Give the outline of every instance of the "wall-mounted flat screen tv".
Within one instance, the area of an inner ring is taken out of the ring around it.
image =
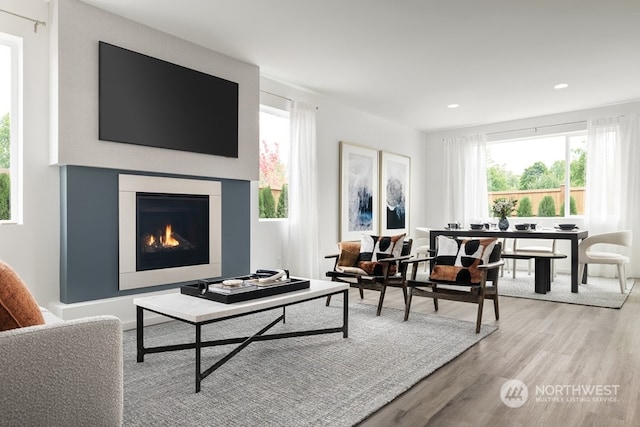
[[[238,158],[238,84],[234,82],[99,41],[99,139],[104,140]]]

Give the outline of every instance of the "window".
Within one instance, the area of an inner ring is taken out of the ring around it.
[[[0,222],[21,222],[20,182],[21,178],[21,161],[20,157],[21,137],[21,119],[20,115],[21,95],[21,65],[22,39],[0,32]]]
[[[288,218],[288,211],[287,170],[289,150],[289,112],[275,108],[262,105],[260,109],[260,151],[259,200],[259,215],[260,219],[277,218]]]
[[[564,217],[584,214],[586,147],[586,131],[577,132],[525,139],[493,142],[488,145],[487,160],[487,173],[489,197],[489,206],[497,198],[512,198],[518,201],[516,209],[511,216],[528,217]]]

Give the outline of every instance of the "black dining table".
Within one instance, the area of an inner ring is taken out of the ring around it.
[[[588,231],[583,229],[564,230],[558,229],[543,229],[537,230],[531,230],[521,231],[508,229],[504,231],[497,229],[484,229],[480,230],[460,229],[432,229],[430,232],[430,248],[436,248],[436,240],[438,235],[444,235],[454,237],[470,237],[474,238],[489,237],[516,239],[547,239],[552,240],[556,239],[569,240],[571,244],[571,293],[578,293],[578,287],[580,279],[578,276],[578,246],[580,242],[588,236]],[[586,266],[583,278],[583,284],[586,277]]]

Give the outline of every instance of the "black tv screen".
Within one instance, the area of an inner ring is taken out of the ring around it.
[[[104,140],[238,158],[238,84],[230,81],[99,41],[99,139]]]

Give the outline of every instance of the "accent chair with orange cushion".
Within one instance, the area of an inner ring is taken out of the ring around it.
[[[496,321],[499,319],[498,291],[498,271],[504,263],[501,259],[501,245],[496,238],[478,239],[465,239],[461,240],[445,236],[438,236],[437,245],[437,252],[435,257],[416,259],[403,262],[407,265],[422,262],[432,262],[431,271],[428,279],[417,279],[417,264],[412,270],[412,276],[405,282],[409,292],[405,310],[405,320],[408,319],[413,296],[423,296],[433,298],[435,310],[438,311],[438,300],[440,299],[474,303],[478,305],[476,324],[476,333],[480,332],[484,299],[493,300]]]
[[[347,283],[359,289],[360,297],[364,298],[363,289],[380,291],[380,296],[376,315],[380,315],[387,286],[402,288],[405,299],[407,295],[404,285],[406,273],[399,261],[410,258],[412,239],[405,239],[405,234],[390,236],[379,236],[364,234],[360,241],[344,241],[338,243],[339,254],[325,256],[326,259],[334,259],[334,265],[333,270],[327,272],[326,276],[332,280]],[[327,306],[332,298],[327,297]]]

